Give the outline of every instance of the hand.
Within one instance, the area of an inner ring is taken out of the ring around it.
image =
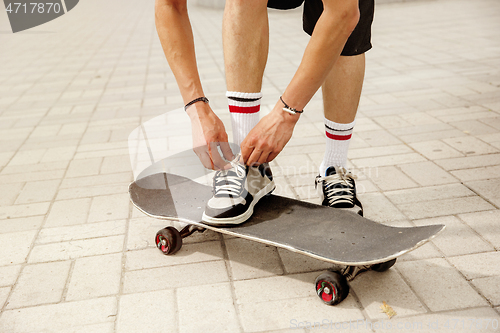
[[[188,107],[187,112],[191,119],[193,145],[193,149],[205,167],[213,170],[231,167],[220,155],[217,147],[220,146],[223,155],[226,160],[233,160],[234,156],[230,148],[228,141],[228,137],[223,123],[211,109],[209,105],[204,103],[198,102]]]
[[[241,145],[242,158],[245,164],[251,166],[258,165],[263,163],[272,161],[282,150],[291,138],[295,125],[301,115],[292,115],[282,110],[283,104],[279,101],[271,112],[271,113],[261,119],[258,124],[254,127],[243,141]]]

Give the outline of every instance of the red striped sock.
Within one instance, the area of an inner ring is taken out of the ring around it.
[[[345,167],[347,162],[347,155],[350,141],[355,123],[355,120],[351,123],[345,124],[337,123],[324,118],[326,137],[326,146],[324,158],[320,166],[320,175],[324,176],[328,167],[332,166],[341,167]]]
[[[255,93],[233,92],[228,91],[226,95],[228,99],[229,109],[231,116],[233,135],[233,142],[240,145],[250,131],[259,121],[259,114],[262,95],[261,93]]]

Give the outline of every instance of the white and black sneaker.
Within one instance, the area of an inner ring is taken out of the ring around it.
[[[315,184],[320,196],[323,206],[327,206],[337,208],[346,208],[355,210],[358,214],[363,215],[362,206],[356,195],[355,176],[344,168],[340,167],[334,167],[332,166],[327,169],[324,176],[319,175],[316,177]],[[321,188],[317,185],[321,183]]]
[[[207,203],[202,219],[207,224],[218,226],[235,225],[243,223],[251,217],[255,205],[261,198],[270,193],[275,189],[275,184],[273,180],[271,171],[267,163],[261,165],[257,167],[249,167],[244,165],[239,162],[240,157],[238,155],[231,163],[232,168],[227,170],[220,170],[215,174],[213,182],[213,196]]]

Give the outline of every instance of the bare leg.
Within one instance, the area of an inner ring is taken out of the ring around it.
[[[343,124],[351,123],[354,121],[357,111],[362,88],[363,84],[365,68],[365,54],[354,56],[341,56],[335,64],[333,68],[328,75],[322,87],[324,108],[325,116],[328,120]]]
[[[226,78],[228,91],[233,91],[253,93],[261,91],[262,79],[267,60],[269,39],[269,31],[267,11],[267,0],[228,0],[225,7],[223,25],[223,43]]]

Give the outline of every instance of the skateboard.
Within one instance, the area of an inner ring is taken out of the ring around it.
[[[352,212],[318,205],[272,194],[261,199],[254,209],[254,213],[250,219],[243,224],[229,227],[218,227],[205,224],[201,219],[206,203],[212,196],[212,190],[210,186],[203,185],[183,176],[161,171],[163,163],[159,161],[145,170],[139,178],[129,185],[129,192],[132,203],[142,212],[154,218],[184,223],[182,230],[169,226],[157,232],[155,240],[157,247],[166,255],[174,254],[182,247],[182,239],[196,232],[202,232],[208,229],[224,234],[235,236],[285,249],[331,263],[333,268],[317,277],[315,283],[316,293],[325,304],[334,305],[340,303],[349,293],[348,281],[352,280],[359,274],[368,270],[385,271],[395,264],[396,258],[417,248],[431,239],[444,229],[444,225],[432,225],[416,227],[393,227],[380,224]]]

